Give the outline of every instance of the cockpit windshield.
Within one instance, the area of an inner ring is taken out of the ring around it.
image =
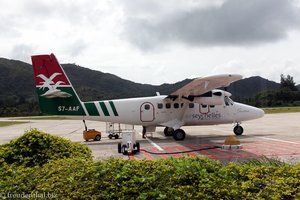
[[[225,96],[224,99],[225,105],[228,106],[232,106],[234,103],[234,101],[227,96]]]

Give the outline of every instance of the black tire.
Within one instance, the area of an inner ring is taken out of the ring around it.
[[[110,134],[108,135],[109,139],[112,139],[112,134]]]
[[[119,135],[117,133],[115,136],[115,139],[118,139],[119,137]]]
[[[127,146],[125,145],[122,146],[122,151],[123,155],[127,155],[128,153],[127,149],[126,151]]]
[[[174,131],[174,129],[169,127],[165,127],[164,131],[164,135],[168,137],[168,136],[172,136]]]
[[[118,143],[118,153],[121,153],[122,151],[121,147],[121,143]]]
[[[177,141],[181,141],[185,139],[186,134],[184,133],[186,132],[181,129],[176,129],[178,130],[175,130],[173,134],[173,138]]]
[[[96,135],[96,136],[94,140],[96,141],[100,141],[101,139],[101,135]]]
[[[236,126],[235,126],[233,130],[235,134],[235,135],[239,136],[243,134],[244,130],[242,126],[238,125]]]

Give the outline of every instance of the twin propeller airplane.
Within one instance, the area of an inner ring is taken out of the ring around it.
[[[57,60],[54,54],[50,55],[38,55],[32,56],[32,63],[34,71],[36,90],[38,94],[39,102],[42,113],[53,115],[58,115],[79,117],[85,120],[96,120],[106,122],[122,123],[126,124],[139,125],[143,126],[143,136],[148,132],[154,132],[157,126],[165,127],[164,132],[165,136],[172,136],[176,141],[184,140],[186,135],[185,131],[180,128],[183,126],[214,125],[232,123],[236,124],[233,130],[236,135],[243,135],[242,121],[250,120],[259,118],[264,115],[264,111],[258,108],[235,102],[230,99],[231,93],[216,88],[227,87],[233,82],[241,79],[242,76],[233,74],[223,75],[219,75],[195,79],[183,87],[168,95],[159,95],[151,97],[147,97],[123,99],[83,102],[81,101],[63,69]]]

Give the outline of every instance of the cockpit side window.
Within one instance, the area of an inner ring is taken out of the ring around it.
[[[231,106],[235,103],[227,96],[225,96],[224,99],[225,105],[227,106]]]
[[[231,105],[233,106],[234,102],[231,98],[228,98]]]
[[[226,95],[224,98],[225,105],[228,106],[229,106],[228,97]]]

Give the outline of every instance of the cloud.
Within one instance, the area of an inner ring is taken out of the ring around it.
[[[129,42],[143,50],[151,50],[163,47],[165,45],[175,43],[181,43],[190,46],[240,46],[257,45],[265,43],[275,42],[285,38],[290,30],[299,29],[300,23],[300,9],[293,0],[227,0],[218,4],[206,6],[199,6],[195,5],[181,8],[172,6],[167,8],[164,4],[160,4],[161,1],[153,1],[157,4],[150,6],[148,1],[141,1],[148,3],[146,7],[143,3],[137,4],[144,10],[148,5],[151,11],[144,14],[140,12],[132,12],[135,13],[126,16],[123,34]],[[125,11],[132,11],[132,6],[124,5]]]
[[[10,53],[10,57],[14,59],[20,60],[28,63],[30,62],[30,56],[28,55],[32,55],[34,50],[34,48],[29,45],[21,44],[17,44],[19,45],[15,45]]]
[[[81,54],[82,54],[82,53],[88,46],[88,45],[84,40],[80,39],[79,39],[77,40],[76,40],[67,46],[66,51],[70,53],[69,54],[73,57],[75,57]]]

